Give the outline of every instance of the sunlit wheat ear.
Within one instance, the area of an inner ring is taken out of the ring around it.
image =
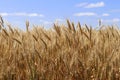
[[[78,25],[77,25],[82,35],[82,28],[80,22],[78,22]]]
[[[40,39],[43,43],[45,47],[45,49],[47,49],[47,45],[45,41],[41,38]]]
[[[4,22],[2,16],[0,16],[0,23],[4,28],[4,24],[3,26]]]
[[[70,31],[71,29],[71,24],[69,20],[67,18],[67,24]]]
[[[75,26],[73,22],[72,23],[72,29],[75,33],[76,31]]]
[[[47,32],[46,34],[43,30],[42,32],[46,38],[50,41],[51,41],[51,39],[47,34]]]
[[[90,31],[88,26],[87,25],[86,23],[85,26],[88,32]]]
[[[4,22],[2,16],[0,16],[0,30],[1,30],[3,26],[4,28]]]
[[[14,33],[14,32],[10,24],[6,25],[10,28],[9,29],[12,33],[13,35]]]
[[[21,41],[17,40],[19,39],[13,38],[13,40],[14,40],[21,45],[22,44]]]
[[[2,30],[5,34],[6,36],[10,36],[9,35],[5,29],[2,29]]]
[[[99,27],[100,27],[102,23],[101,19],[99,19],[98,23]]]
[[[54,28],[56,32],[59,36],[61,36],[61,32],[59,27],[55,24],[54,23]]]
[[[35,40],[38,41],[37,37],[34,35],[32,35]]]
[[[26,29],[28,32],[29,28],[29,21],[26,21]]]

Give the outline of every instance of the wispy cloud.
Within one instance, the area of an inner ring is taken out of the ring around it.
[[[53,22],[45,20],[40,20],[40,22],[44,25],[51,25]]]
[[[109,12],[120,12],[120,9],[114,9]]]
[[[10,14],[6,13],[0,13],[1,16],[8,16]]]
[[[60,25],[65,23],[67,21],[65,19],[61,18],[56,18],[54,22],[56,24]]]
[[[106,20],[102,19],[102,22],[112,23],[116,23],[120,22],[120,19],[118,18],[114,18],[112,19],[108,19]]]
[[[106,17],[110,15],[111,14],[105,13],[103,13],[102,16]]]
[[[86,16],[94,16],[99,18],[102,17],[107,17],[111,15],[108,13],[96,14],[98,13],[92,12],[79,12],[81,13],[76,13],[72,15],[77,17]]]
[[[105,3],[103,2],[91,3],[84,2],[84,3],[77,4],[76,7],[78,7],[89,8],[93,8],[104,7],[105,5]]]
[[[80,3],[74,6],[78,7],[83,7],[89,4],[86,2],[82,2],[84,3]]]
[[[43,14],[33,13],[28,13],[22,12],[10,13],[2,12],[4,13],[0,13],[1,16],[20,16],[33,17],[44,17],[44,15]]]
[[[97,16],[97,14],[93,12],[82,12],[78,13],[76,13],[73,15],[79,17],[82,16]]]
[[[85,8],[91,8],[104,7],[105,6],[104,2],[99,2],[95,3],[91,3],[85,6]]]
[[[60,22],[64,21],[64,19],[58,18],[54,21],[56,21]]]
[[[114,17],[113,22],[120,22],[120,19],[119,18],[115,18]]]

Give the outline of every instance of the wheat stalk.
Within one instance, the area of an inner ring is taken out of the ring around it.
[[[13,38],[11,38],[21,45],[22,44],[21,41],[17,40],[19,39]]]
[[[6,36],[10,36],[9,35],[5,29],[2,29],[2,30],[5,34]]]
[[[29,21],[26,21],[26,29],[28,32],[29,28]]]

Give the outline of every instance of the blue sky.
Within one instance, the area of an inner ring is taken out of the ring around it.
[[[55,22],[63,23],[65,24],[66,19],[70,19],[72,21],[76,23],[77,23],[79,20],[81,24],[85,24],[85,23],[92,26],[97,26],[99,18],[100,19],[101,19],[104,24],[115,24],[120,25],[120,0],[84,0],[0,0],[0,13],[5,21],[6,22],[8,22],[15,26],[16,26],[22,29],[25,29],[25,21],[28,20],[32,26],[34,24],[43,26],[48,28],[49,27]]]

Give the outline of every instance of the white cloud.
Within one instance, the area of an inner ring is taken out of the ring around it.
[[[112,12],[117,12],[115,13],[120,12],[120,9],[116,9],[109,11]]]
[[[14,13],[0,13],[1,16],[20,16],[33,17],[44,17],[44,15],[36,13],[29,13],[21,12],[18,12]]]
[[[111,14],[105,13],[103,13],[102,16],[109,16]]]
[[[103,2],[91,3],[84,2],[84,3],[77,4],[76,7],[77,7],[90,8],[91,8],[104,7],[105,5],[105,3]]]
[[[1,16],[8,16],[10,14],[6,13],[0,13]]]
[[[60,25],[65,23],[66,21],[66,20],[62,18],[59,18],[55,19],[54,23]]]
[[[35,17],[39,15],[35,13],[32,13],[27,16],[34,17]]]
[[[44,21],[43,24],[49,25],[47,24],[52,24],[52,22],[48,21]]]
[[[64,21],[64,19],[58,18],[54,21],[56,22],[60,22]]]
[[[82,7],[87,5],[89,3],[85,2],[84,3],[80,3],[75,6],[77,7]]]
[[[29,15],[28,13],[28,16],[33,17],[38,17],[36,16],[43,17],[43,15],[41,14],[34,13],[30,13]]]
[[[91,3],[85,6],[85,8],[93,8],[100,7],[104,7],[105,6],[104,2],[98,2],[96,3]]]
[[[102,19],[102,22],[111,23],[116,23],[120,22],[120,19],[118,18],[114,18],[112,19],[108,19],[106,20]]]
[[[114,17],[113,22],[120,22],[120,19],[119,18],[115,18]]]
[[[7,16],[27,16],[29,14],[20,12],[18,13],[8,13],[9,15]]]
[[[41,20],[39,21],[44,25],[51,25],[53,23],[51,21]]]
[[[77,17],[84,16],[97,16],[97,14],[93,12],[82,12],[80,13],[75,13],[74,16],[79,16]]]

